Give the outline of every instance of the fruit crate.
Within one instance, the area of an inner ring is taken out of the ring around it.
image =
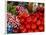
[[[11,1],[7,1],[7,33],[22,33],[35,32],[44,32],[44,3],[40,3],[32,2],[19,2]]]

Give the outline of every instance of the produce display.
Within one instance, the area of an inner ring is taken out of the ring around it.
[[[13,2],[15,1],[9,2],[8,0],[7,5],[7,33],[22,33],[35,32],[44,32],[44,3],[36,3],[38,4],[37,6],[35,2],[35,5],[33,1],[33,3],[29,2]],[[33,5],[34,5],[34,6],[33,7]]]

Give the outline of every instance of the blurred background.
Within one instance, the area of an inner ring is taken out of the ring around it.
[[[16,10],[16,6],[20,6],[20,5],[24,7],[28,10],[28,13],[32,13],[35,12],[37,7],[39,6],[43,7],[42,6],[44,7],[44,3],[40,3],[30,2],[18,2],[12,1],[8,1],[7,4],[7,12],[11,12],[13,14],[17,14]]]

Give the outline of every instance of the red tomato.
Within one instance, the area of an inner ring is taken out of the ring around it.
[[[33,29],[36,29],[37,25],[36,27],[36,24],[34,24],[30,27]]]
[[[27,32],[27,29],[25,28],[20,31],[22,32]]]
[[[39,29],[41,31],[45,30],[44,29],[44,26],[41,26],[40,24]]]
[[[39,19],[36,24],[39,26],[41,23],[41,21]]]

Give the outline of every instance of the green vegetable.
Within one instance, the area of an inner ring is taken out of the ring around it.
[[[9,12],[15,15],[16,15],[16,6],[14,6],[11,4],[7,4],[7,12]]]

